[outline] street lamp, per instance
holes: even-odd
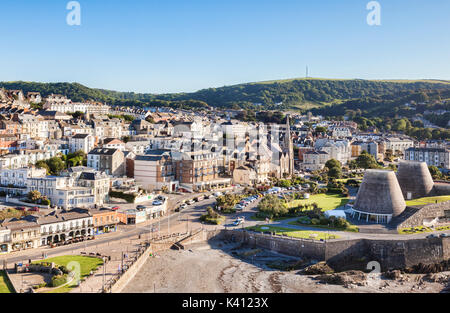
[[[168,216],[168,236],[170,233],[170,211],[169,209]]]
[[[103,292],[105,292],[105,284],[106,268],[106,259],[104,256],[103,261],[104,259],[103,270]]]

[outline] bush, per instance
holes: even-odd
[[[318,189],[317,193],[320,194],[326,194],[328,192],[328,188],[325,187],[323,188]]]
[[[301,217],[299,220],[298,218],[298,223],[303,224],[311,224],[311,219],[309,217],[305,216]]]
[[[221,212],[221,213],[226,214],[235,214],[236,212],[237,211],[233,208],[225,208],[227,209],[223,209]]]
[[[207,214],[201,216],[200,219],[202,221],[206,223],[217,225],[220,225],[225,219],[225,218],[214,211],[212,207],[208,207],[207,210]]]
[[[281,200],[276,196],[272,195],[267,195],[269,196],[264,197],[258,205],[259,212],[260,212],[265,215],[272,219],[274,217],[280,217],[286,215],[289,211],[284,202]]]
[[[37,289],[43,288],[47,286],[48,285],[44,282],[42,283],[37,285],[33,285],[32,288],[36,290]]]
[[[359,181],[358,181],[354,179],[348,179],[347,181],[347,185],[353,187],[359,187],[360,184]]]
[[[212,218],[206,215],[202,215],[200,219],[204,222],[210,224],[216,225],[220,225],[224,220],[224,217]]]
[[[57,287],[62,285],[66,283],[67,281],[67,275],[65,274],[63,275],[57,275],[52,277],[52,287]]]
[[[334,227],[346,229],[347,228],[351,225],[350,224],[346,219],[342,218],[339,218],[335,221],[334,225],[336,226]]]
[[[52,202],[48,199],[41,199],[41,204],[44,205],[50,205],[51,203]]]
[[[225,210],[234,208],[234,206],[240,202],[243,197],[242,195],[229,194],[225,194],[227,195],[224,195],[217,197],[216,202],[218,207],[222,207]]]
[[[123,199],[127,201],[129,203],[134,203],[136,196],[135,194],[126,194],[122,192],[110,191],[109,195],[112,197],[117,198]]]
[[[311,223],[312,225],[316,225],[320,224],[320,220],[316,218],[312,218],[314,219],[311,219]]]
[[[328,188],[328,193],[336,194],[340,194],[342,193],[342,189],[340,188],[332,187],[334,188]]]

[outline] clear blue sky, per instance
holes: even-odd
[[[81,0],[81,26],[67,26],[66,21],[68,0],[0,0],[0,81],[20,80],[50,82],[64,81],[79,82],[88,86],[115,90],[159,93],[188,91],[246,82],[299,77],[304,77],[307,64],[312,77],[380,79],[410,79],[423,78],[450,79],[450,0],[380,0],[382,26],[368,26],[366,22],[368,0],[127,0]]]

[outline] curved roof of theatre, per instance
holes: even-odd
[[[393,171],[377,170],[369,170],[365,173],[363,181],[358,192],[354,206],[354,209],[363,212],[371,214],[390,214],[394,216],[400,215],[406,209],[406,204],[399,184],[396,176]]]

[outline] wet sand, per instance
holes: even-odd
[[[260,257],[255,260],[250,256],[243,260],[234,256],[231,252],[236,251],[240,253],[245,250],[233,250],[237,245],[207,244],[201,244],[193,246],[181,251],[172,250],[164,251],[149,259],[136,276],[125,288],[122,292],[129,293],[265,293],[352,293],[358,292],[369,293],[437,293],[442,291],[446,286],[440,283],[420,282],[421,275],[410,275],[410,280],[404,282],[382,279],[379,274],[369,274],[366,286],[352,286],[348,287],[319,283],[314,276],[298,275],[299,270],[287,271],[272,270],[265,265],[267,261],[280,260],[292,260],[292,258],[266,251],[259,253]]]

